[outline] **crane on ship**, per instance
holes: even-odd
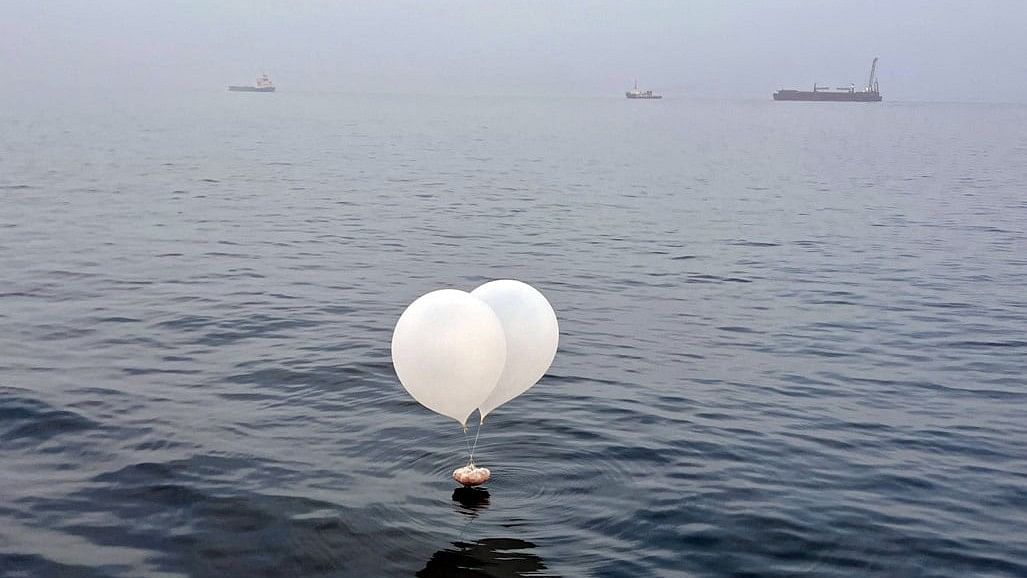
[[[879,91],[878,85],[876,77],[876,73],[878,61],[878,57],[875,57],[873,60],[866,88],[866,92],[878,93]]]

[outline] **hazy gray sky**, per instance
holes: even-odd
[[[920,1],[834,0],[522,1],[132,0],[0,0],[0,78],[6,90],[27,94],[55,90],[116,91],[181,89],[223,91],[225,84],[251,82],[259,71],[269,72],[281,90],[509,94],[537,94],[549,91],[580,95],[619,95],[637,75],[641,84],[669,95],[762,98],[781,87],[808,87],[814,80],[834,86],[864,82],[872,56],[881,56],[880,83],[888,100],[940,100],[1027,101],[1027,0]]]

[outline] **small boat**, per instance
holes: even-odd
[[[266,73],[261,76],[258,78],[254,86],[228,86],[229,91],[254,92],[275,92],[275,87]]]
[[[654,94],[652,90],[647,90],[643,91],[638,89],[637,82],[637,78],[633,89],[626,92],[625,94],[627,99],[661,99],[663,95]]]

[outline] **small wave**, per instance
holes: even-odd
[[[58,409],[42,401],[24,396],[19,391],[8,388],[0,388],[2,395],[0,402],[0,441],[12,446],[35,445],[57,437],[95,429],[100,427],[98,423],[78,413],[65,409]]]
[[[771,242],[766,242],[746,240],[742,239],[743,240],[737,240],[729,241],[728,244],[737,246],[760,247],[776,247],[781,245],[779,243]]]

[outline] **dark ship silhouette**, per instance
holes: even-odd
[[[275,92],[275,87],[266,73],[261,76],[258,78],[254,86],[228,86],[229,91],[254,92]]]
[[[773,94],[773,100],[778,101],[818,101],[841,102],[878,102],[882,101],[876,76],[878,59],[876,56],[873,60],[867,84],[861,91],[856,91],[853,84],[846,88],[838,88],[834,89],[818,86],[814,83],[813,91],[803,91],[788,89],[781,89]]]

